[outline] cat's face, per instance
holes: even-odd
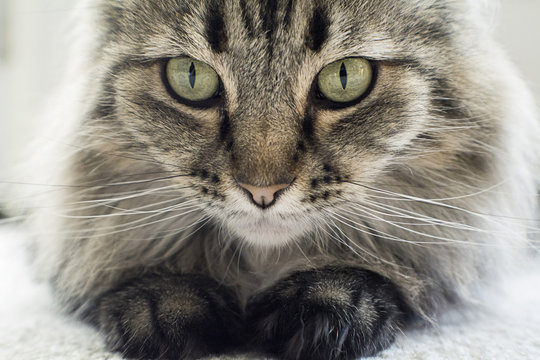
[[[124,0],[104,3],[104,67],[108,70],[103,79],[104,105],[101,116],[112,116],[143,155],[150,155],[171,170],[190,175],[177,179],[187,197],[199,198],[205,209],[229,230],[252,243],[268,246],[286,243],[334,217],[335,208],[363,198],[364,188],[358,185],[376,186],[393,165],[406,163],[415,157],[413,149],[439,148],[445,146],[434,139],[437,128],[462,116],[458,83],[464,81],[463,52],[455,47],[454,24],[445,1],[382,1],[378,0],[306,1],[301,0],[243,1],[160,0],[151,1]],[[367,89],[348,102],[333,101],[321,93],[319,74],[333,62],[352,58],[366,59],[371,72]],[[202,101],[188,101],[171,88],[168,61],[183,56],[207,66],[218,76],[219,87]],[[271,187],[284,184],[288,187],[278,192],[272,206],[263,208],[255,203],[247,189]]]

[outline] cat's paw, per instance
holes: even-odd
[[[356,268],[327,268],[296,273],[251,300],[247,308],[247,318],[258,343],[266,350],[284,359],[337,360],[355,359],[362,356],[371,356],[388,347],[392,342],[401,324],[404,313],[402,303],[394,287],[389,281],[374,273]]]
[[[243,328],[241,313],[233,296],[216,282],[206,277],[197,275],[163,276],[153,275],[134,280],[103,295],[98,301],[95,316],[101,330],[105,335],[107,344],[111,350],[121,352],[126,358],[145,359],[195,359],[210,354],[220,353],[236,343]]]

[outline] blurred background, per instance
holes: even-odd
[[[77,2],[73,0],[0,0],[0,180],[4,180],[5,169],[12,164],[21,150],[35,134],[38,127],[36,115],[42,108],[55,87],[61,79],[65,65],[70,31],[68,21],[70,12]],[[512,60],[517,64],[530,87],[534,92],[538,104],[540,100],[540,0],[499,0],[495,18],[498,38],[505,46]]]

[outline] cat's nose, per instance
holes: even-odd
[[[255,204],[260,207],[264,209],[274,205],[277,195],[282,191],[288,188],[292,184],[290,183],[278,184],[274,185],[261,187],[248,184],[240,182],[238,182],[239,186],[246,190],[250,193]]]

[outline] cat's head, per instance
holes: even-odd
[[[102,3],[102,45],[96,58],[100,65],[101,100],[92,116],[116,125],[117,137],[130,145],[136,155],[150,156],[167,169],[186,175],[175,179],[185,196],[199,199],[206,211],[231,232],[257,245],[270,246],[282,244],[313,230],[323,223],[341,220],[335,210],[348,203],[361,201],[369,188],[382,186],[398,170],[421,167],[422,162],[442,171],[463,160],[463,151],[475,138],[480,142],[489,134],[489,121],[483,131],[475,116],[489,117],[480,104],[486,102],[484,76],[476,65],[480,52],[475,51],[475,37],[467,35],[466,26],[474,26],[467,19],[465,1],[420,1],[342,0],[326,1],[278,0],[258,1],[163,0],[157,1],[119,0]],[[474,148],[466,151],[473,158]]]

